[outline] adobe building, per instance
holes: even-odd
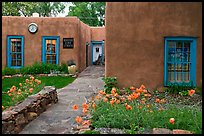
[[[104,59],[104,51],[105,31],[105,27],[91,27],[87,25],[82,22],[76,17],[28,17],[6,16],[2,16],[2,70],[6,67],[15,68],[20,68],[26,66],[31,65],[35,62],[42,62],[56,64],[60,65],[63,63],[67,63],[67,61],[72,60],[76,63],[77,69],[80,72],[88,66],[94,64],[100,54]]]
[[[187,3],[181,2],[106,2],[106,45],[105,52],[106,56],[105,67],[105,76],[113,76],[117,77],[120,87],[128,87],[132,85],[139,86],[143,84],[148,88],[156,89],[158,87],[168,86],[171,83],[180,83],[184,82],[187,83],[191,82],[195,85],[201,85],[202,75],[202,2],[197,2]]]

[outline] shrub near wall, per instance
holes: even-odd
[[[67,65],[64,63],[63,62],[60,66],[55,64],[51,64],[41,63],[35,62],[34,64],[30,66],[26,66],[22,68],[18,69],[9,68],[7,67],[3,69],[5,70],[2,70],[2,74],[3,76],[5,75],[9,75],[22,74],[24,75],[29,74],[33,75],[38,74],[49,74],[51,70],[54,71],[58,71],[62,73],[68,73]]]

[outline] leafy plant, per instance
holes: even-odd
[[[67,63],[66,65],[66,63],[62,63],[60,67],[59,66],[59,71],[63,72],[64,73],[68,73]]]
[[[19,70],[13,68],[9,68],[7,67],[2,70],[2,75],[14,75],[20,72],[19,71]]]
[[[100,132],[98,131],[88,130],[83,133],[84,134],[100,134]]]
[[[115,87],[117,90],[118,95],[119,93],[119,92],[117,88],[118,88],[117,85],[117,78],[115,77],[106,77],[101,79],[105,82],[104,89],[105,93],[110,94],[113,87]]]
[[[169,85],[167,89],[165,91],[169,93],[171,93],[183,95],[188,95],[188,90],[195,89],[195,88],[192,82],[188,83],[180,83],[182,84],[176,83],[169,83]]]

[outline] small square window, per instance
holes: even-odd
[[[99,48],[96,48],[96,52],[99,52]]]

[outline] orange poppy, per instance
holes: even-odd
[[[118,97],[118,93],[116,93],[112,96]]]
[[[29,77],[31,78],[29,79],[34,80],[34,77],[32,76]]]
[[[22,86],[22,83],[19,83],[19,86]]]
[[[101,91],[100,89],[99,94],[105,95],[106,94],[102,89]]]
[[[148,93],[148,92],[145,88],[143,91],[144,93]]]
[[[8,94],[11,98],[12,94],[11,93]]]
[[[104,102],[107,102],[108,100],[108,98],[104,98]]]
[[[128,97],[129,102],[131,99],[132,101],[132,96],[130,94]]]
[[[188,93],[191,97],[195,92],[195,90],[191,89],[193,90],[189,90]]]
[[[19,89],[17,94],[20,95],[21,94],[21,90]]]
[[[82,122],[82,125],[90,125],[90,120],[86,120]]]
[[[142,85],[141,84],[140,89],[144,90],[142,89],[145,89],[145,87],[146,86]]]
[[[170,118],[169,122],[172,124],[174,124],[175,120],[174,118]]]
[[[88,104],[84,103],[83,102],[82,107],[88,109]]]
[[[154,111],[150,110],[149,110],[150,113]]]
[[[15,91],[11,88],[9,91],[11,93]]]
[[[142,109],[142,106],[139,106],[140,109]]]
[[[112,99],[110,102],[111,105],[113,105],[115,101],[115,100]]]
[[[118,100],[117,99],[116,104],[119,104],[120,102],[120,100]]]
[[[131,85],[130,90],[134,91],[132,90],[135,90],[135,88],[136,87],[132,86]]]
[[[83,108],[83,113],[85,113],[86,114],[88,110],[85,108]]]
[[[125,101],[127,99],[123,97],[119,98],[123,101]]]
[[[25,80],[27,84],[29,81],[28,79]]]
[[[137,88],[136,88],[136,92],[141,93],[144,91],[140,88],[139,89]]]
[[[126,105],[126,110],[132,110],[132,106],[128,105]]]
[[[152,95],[148,93],[149,94],[144,94],[145,97],[150,97]]]
[[[113,95],[115,95],[116,92],[116,88],[112,88],[111,93]]]
[[[110,94],[106,94],[106,97],[109,98],[110,96]]]
[[[41,84],[41,80],[38,80],[37,84]]]
[[[82,118],[78,116],[75,118],[75,120],[77,123],[81,123],[82,122]]]
[[[142,99],[141,104],[145,104],[145,101],[143,100]]]
[[[156,101],[158,103],[160,103],[161,100],[157,98]]]
[[[30,88],[29,91],[31,94],[33,90],[33,88]]]
[[[96,109],[94,108],[96,108],[96,104],[94,102],[92,105],[92,108]]]
[[[72,106],[73,110],[78,110],[78,105],[74,105]]]

